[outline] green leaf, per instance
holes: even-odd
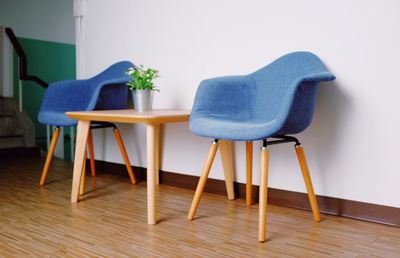
[[[128,87],[132,90],[138,89],[143,90],[147,89],[156,91],[160,90],[155,86],[153,81],[158,78],[159,78],[159,71],[155,69],[150,68],[146,69],[143,65],[139,65],[134,68],[129,68],[126,73],[128,75],[131,77],[131,80],[127,83]]]

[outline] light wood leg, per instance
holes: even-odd
[[[160,125],[155,125],[155,181],[156,185],[159,185],[160,183],[159,175],[160,171],[160,166],[159,155],[160,149],[159,151],[160,145],[159,143],[160,139]]]
[[[96,176],[95,165],[94,151],[93,144],[93,139],[91,130],[89,130],[88,135],[88,139],[87,141],[89,153],[90,158],[90,162],[91,176],[94,177]]]
[[[156,224],[156,210],[155,187],[155,176],[156,172],[155,169],[156,161],[155,163],[156,155],[156,145],[155,141],[157,129],[157,125],[148,124],[147,127],[147,185],[147,195],[148,217],[148,224],[152,225]]]
[[[259,221],[258,238],[259,242],[264,242],[266,239],[266,225],[267,219],[266,219],[268,191],[268,163],[269,155],[268,148],[266,147],[262,147],[261,152],[261,174],[260,178],[259,201]]]
[[[71,193],[71,202],[76,203],[78,200],[78,196],[81,178],[83,163],[86,158],[86,148],[87,142],[88,132],[90,128],[90,121],[84,121],[78,120],[77,135],[75,155],[73,173],[73,177]]]
[[[319,222],[320,220],[320,214],[317,200],[314,191],[306,159],[302,145],[297,145],[296,144],[295,149],[300,167],[302,172],[303,177],[306,187],[308,195],[314,218],[315,221]]]
[[[86,169],[86,165],[87,159],[85,156],[83,163],[81,177],[79,191],[79,195],[83,195],[85,191],[85,183]],[[90,134],[90,129],[89,132]]]
[[[132,167],[127,154],[122,138],[118,128],[114,128],[113,132],[121,152],[123,158],[125,163],[126,168],[130,178],[130,180],[132,184],[136,184],[136,181]]]
[[[70,126],[70,132],[71,146],[70,144],[71,150],[70,149],[71,155],[71,160],[75,159],[74,158],[75,144],[75,136],[74,127],[76,126]]]
[[[232,142],[223,140],[220,140],[220,152],[224,171],[226,187],[227,191],[228,199],[230,200],[234,200],[235,198],[233,180],[233,168],[232,149],[232,145],[231,147]]]
[[[60,132],[60,128],[58,127],[56,127],[53,134],[46,159],[44,167],[42,173],[40,181],[40,186],[43,186],[45,183],[47,176],[49,168],[51,164],[55,149],[58,139]]]
[[[246,204],[249,206],[253,205],[252,204],[252,170],[253,150],[253,142],[249,141],[247,141],[246,144]]]
[[[193,220],[196,211],[202,194],[204,190],[205,185],[213,162],[218,148],[218,142],[214,141],[210,147],[205,165],[204,166],[202,174],[199,180],[193,200],[189,211],[188,218],[189,220]]]

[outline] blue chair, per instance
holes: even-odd
[[[60,127],[69,126],[75,126],[77,121],[66,116],[65,112],[70,111],[85,111],[98,110],[121,109],[127,108],[128,90],[126,83],[131,79],[125,73],[129,67],[135,67],[132,63],[127,61],[123,61],[114,64],[96,76],[85,80],[70,80],[51,83],[45,92],[44,97],[38,115],[39,122],[46,125],[56,127],[53,134],[40,181],[40,186],[44,185],[52,159],[60,131]],[[119,131],[115,124],[107,123],[99,123],[93,122],[90,129],[113,127],[114,134],[121,151],[132,184],[137,183]],[[88,141],[92,176],[95,176],[93,147],[91,130],[89,130]]]
[[[331,74],[317,56],[308,52],[294,52],[284,56],[254,73],[242,76],[230,76],[210,79],[202,81],[197,91],[190,118],[190,130],[197,135],[214,139],[210,148],[207,160],[200,178],[188,216],[189,221],[193,219],[213,161],[218,147],[218,140],[241,141],[246,141],[246,161],[251,163],[252,155],[252,141],[263,140],[261,152],[261,171],[259,195],[259,219],[258,240],[263,243],[266,239],[266,210],[267,206],[268,150],[269,145],[291,142],[295,142],[295,149],[306,186],[315,221],[320,221],[318,204],[315,196],[302,145],[295,137],[287,135],[299,133],[308,127],[312,119],[315,104],[318,82],[335,80],[335,76]],[[251,206],[251,164],[247,164],[246,179],[246,203]]]

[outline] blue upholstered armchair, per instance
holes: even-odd
[[[306,129],[311,122],[316,98],[318,82],[334,80],[335,76],[331,74],[317,56],[308,52],[295,52],[286,55],[257,71],[243,76],[230,76],[210,79],[202,81],[197,91],[190,119],[190,129],[195,134],[214,139],[189,212],[188,219],[193,220],[211,166],[218,146],[218,140],[246,141],[247,162],[251,162],[252,148],[252,141],[263,140],[263,146],[261,152],[261,172],[259,210],[260,214],[259,229],[259,241],[263,242],[266,238],[265,228],[266,224],[267,190],[268,162],[268,146],[279,143],[294,142],[297,155],[306,185],[311,206],[315,220],[320,221],[318,205],[313,189],[302,145],[295,137],[287,135],[298,133]],[[251,169],[247,169],[246,203],[251,206]],[[253,167],[248,165],[247,168]]]
[[[70,111],[86,111],[104,109],[123,109],[127,107],[127,98],[128,90],[126,84],[130,79],[125,73],[129,67],[135,66],[131,62],[123,61],[114,64],[99,74],[87,80],[70,80],[51,83],[45,92],[38,116],[39,122],[49,126],[56,126],[55,130],[53,134],[45,164],[39,184],[44,186],[60,131],[60,126],[75,126],[78,122],[66,116],[65,112]],[[114,124],[95,124],[90,127],[95,128],[113,127],[115,136],[123,156],[132,184],[136,182],[122,139],[118,129]],[[88,144],[91,163],[91,170],[93,177],[95,174],[93,148],[91,131],[89,131]]]

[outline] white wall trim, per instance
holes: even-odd
[[[84,53],[84,17],[86,13],[86,1],[84,0],[74,0],[73,5],[73,14],[75,18],[75,34],[76,56],[76,75],[77,79],[81,79],[83,78],[85,74],[84,61],[83,57]]]

